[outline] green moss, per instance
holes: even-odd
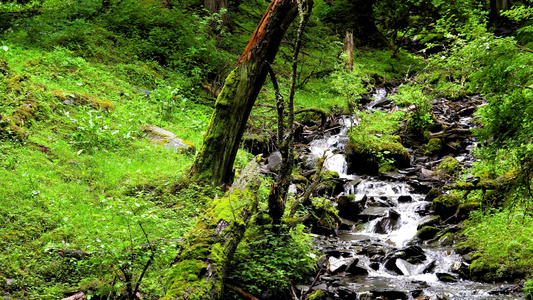
[[[321,300],[326,299],[327,296],[324,291],[323,291],[319,289],[313,292],[304,299],[309,300]]]
[[[428,201],[432,201],[440,195],[440,193],[438,189],[436,188],[432,188],[427,194],[425,200]]]
[[[23,88],[21,84],[21,83],[29,78],[25,76],[20,74],[19,74],[16,75],[9,78],[7,84],[8,88],[19,93],[21,93],[23,92]]]
[[[3,117],[0,121],[0,139],[12,139],[20,141],[23,141],[27,139],[28,135],[27,131],[23,128],[17,125],[16,119],[13,117]]]
[[[416,237],[417,237],[423,240],[428,240],[433,238],[439,231],[440,230],[436,227],[432,226],[424,226],[417,232]]]
[[[424,148],[424,154],[429,155],[437,154],[443,150],[443,144],[441,140],[437,138],[431,138]]]
[[[321,173],[321,176],[322,180],[338,179],[339,177],[339,176],[338,172],[332,171],[325,171]]]
[[[450,156],[448,156],[437,166],[437,170],[441,171],[442,175],[453,177],[458,175],[462,168],[462,165],[454,158]]]
[[[434,199],[432,203],[431,209],[444,220],[445,220],[454,215],[458,208],[460,201],[460,196],[455,195],[451,194],[447,194],[445,195],[441,195]]]
[[[10,71],[8,64],[4,59],[0,58],[0,74],[4,75],[8,75]]]
[[[83,105],[89,105],[97,109],[104,111],[114,111],[114,105],[110,101],[106,100],[101,100],[89,95],[81,94],[78,93],[59,90],[51,90],[53,96],[54,96],[62,102],[67,101],[71,101],[78,104]]]
[[[481,258],[473,261],[470,266],[471,278],[474,280],[487,281],[485,282],[499,280],[501,276],[497,274],[500,273],[504,270],[504,266],[497,262],[486,259]]]

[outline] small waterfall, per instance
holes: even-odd
[[[348,169],[345,155],[341,153],[345,148],[348,141],[348,137],[347,134],[349,129],[354,123],[349,117],[345,117],[340,120],[341,129],[339,134],[333,135],[320,139],[313,140],[309,145],[309,149],[312,155],[316,156],[317,158],[321,158],[325,153],[326,157],[324,164],[325,170],[338,172],[340,178],[353,179],[355,176],[347,175]]]

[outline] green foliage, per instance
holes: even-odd
[[[236,283],[245,290],[255,295],[259,295],[263,292],[273,296],[284,291],[292,285],[306,279],[309,272],[315,268],[316,254],[311,248],[312,244],[310,235],[304,232],[303,224],[290,229],[283,227],[279,235],[274,234],[268,226],[255,226],[247,231],[245,240],[238,247],[230,268],[229,280]]]
[[[400,122],[403,117],[403,112],[399,111],[390,114],[377,110],[370,112],[358,112],[359,122],[357,126],[352,127],[349,133],[349,141],[348,146],[350,149],[348,152],[358,153],[367,160],[387,170],[391,164],[398,163],[403,164],[409,156],[406,149],[402,146],[400,137],[396,135],[400,127]]]
[[[530,279],[525,282],[524,291],[526,294],[527,299],[532,299],[533,297],[533,280],[531,279]]]
[[[423,86],[411,84],[407,84],[401,86],[395,94],[390,97],[397,105],[406,106],[414,105],[415,107],[413,111],[409,115],[407,123],[407,129],[411,132],[419,136],[423,136],[428,127],[433,123],[432,116],[431,98],[423,91]]]
[[[468,237],[467,244],[481,251],[483,260],[488,264],[492,263],[503,267],[499,269],[500,274],[492,274],[493,278],[504,275],[504,273],[521,275],[530,273],[533,262],[533,244],[531,240],[531,235],[533,232],[532,220],[531,216],[527,210],[521,209],[494,211],[489,213],[485,213],[481,211],[475,211],[471,213],[471,222],[463,233]]]

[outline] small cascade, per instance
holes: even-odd
[[[346,220],[347,224],[351,224],[351,230],[339,230],[336,237],[318,237],[317,244],[328,253],[342,253],[336,256],[329,254],[329,259],[335,261],[351,261],[347,264],[345,273],[330,272],[320,278],[328,288],[328,292],[335,299],[446,299],[451,300],[466,299],[493,300],[503,298],[498,295],[493,295],[491,291],[502,289],[499,285],[474,282],[462,279],[458,274],[469,266],[460,255],[456,254],[451,246],[438,243],[426,244],[415,238],[421,223],[430,213],[431,202],[425,201],[425,195],[417,192],[408,181],[394,178],[383,179],[349,174],[344,153],[348,139],[347,132],[351,126],[357,126],[357,122],[345,116],[341,121],[342,128],[338,134],[325,136],[320,139],[316,139],[309,144],[310,153],[318,159],[325,154],[327,158],[324,164],[324,169],[337,172],[341,178],[345,179],[344,195],[353,195],[354,201],[363,205],[354,219]],[[383,105],[387,100],[386,89],[378,89],[367,108],[372,109]],[[458,160],[473,160],[470,151],[456,155]],[[466,126],[471,123],[472,117],[465,117],[458,122]],[[472,137],[466,149],[472,149],[477,145]],[[412,168],[398,171],[404,174],[412,173]]]
[[[326,155],[326,159],[324,165],[325,170],[338,172],[340,178],[351,179],[354,177],[347,174],[348,170],[348,167],[345,155],[341,153],[345,148],[348,141],[348,137],[347,135],[349,128],[354,122],[349,117],[345,117],[340,120],[341,129],[338,134],[329,136],[321,139],[316,139],[309,144],[309,149],[312,155],[313,155],[320,159],[323,155]]]

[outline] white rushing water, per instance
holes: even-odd
[[[348,134],[349,127],[353,126],[354,122],[348,117],[345,117],[340,120],[341,128],[340,133],[335,135],[312,141],[309,145],[309,149],[312,155],[320,159],[324,155],[326,155],[326,159],[324,163],[324,169],[330,171],[334,171],[339,174],[340,178],[352,179],[355,177],[348,174],[348,167],[345,155],[337,152],[344,150],[348,141]]]

